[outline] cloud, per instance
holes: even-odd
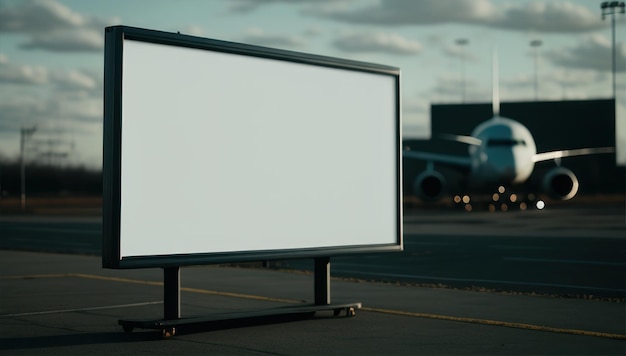
[[[304,32],[304,36],[309,37],[316,37],[323,33],[324,31],[321,27],[315,26],[311,26],[313,27],[308,27]]]
[[[610,75],[606,73],[589,70],[570,70],[558,68],[544,74],[540,76],[539,83],[539,94],[542,99],[562,100],[583,99],[602,97],[610,95],[609,90],[610,90],[609,81]],[[588,87],[590,83],[606,83],[604,91],[596,86],[597,91],[590,91]]]
[[[453,45],[445,45],[442,47],[442,51],[446,56],[454,58],[461,59],[468,61],[478,61],[478,57],[473,54],[470,50],[468,50],[466,46],[462,46],[457,44]]]
[[[54,91],[43,96],[39,95],[22,95],[3,95],[0,101],[0,109],[2,116],[0,127],[0,133],[17,132],[21,126],[37,125],[40,130],[48,132],[54,128],[73,127],[77,124],[83,129],[88,130],[90,125],[102,123],[102,96],[95,96],[87,91]]]
[[[299,37],[295,36],[267,34],[264,30],[257,28],[249,28],[240,39],[241,42],[270,47],[285,47],[290,48],[297,47],[295,48],[304,47],[307,43]]]
[[[27,50],[39,49],[55,52],[101,52],[104,45],[103,35],[94,31],[85,30],[80,32],[74,31],[55,31],[50,33],[34,34],[29,41],[18,46]]]
[[[101,87],[101,84],[97,78],[85,72],[74,70],[70,70],[66,71],[61,71],[53,72],[51,76],[51,81],[60,89],[66,91],[73,91],[77,90],[82,91],[94,91],[92,90],[100,91]]]
[[[402,107],[403,113],[416,113],[425,115],[429,113],[430,103],[428,100],[420,96],[411,96],[403,98]]]
[[[337,0],[265,0],[261,1],[257,0],[236,0],[231,2],[229,11],[233,13],[248,13],[256,10],[262,6],[280,3],[292,5],[303,5],[301,4],[317,5],[321,3],[342,2]]]
[[[601,35],[587,36],[575,46],[545,52],[544,56],[555,65],[569,68],[580,69],[587,69],[612,72],[612,54],[610,41]],[[616,70],[618,72],[622,72],[626,71],[626,44],[616,44],[616,63],[618,63]]]
[[[439,0],[417,1],[404,1],[384,0],[379,3],[368,7],[354,10],[343,7],[328,7],[312,10],[307,13],[338,20],[353,23],[385,25],[424,25],[442,23],[480,21],[493,15],[495,11],[492,4],[485,0],[466,0],[446,1]]]
[[[451,100],[454,101],[462,101],[462,85],[461,80],[462,79],[455,75],[447,74],[437,79],[434,86],[430,90],[430,95],[433,101],[439,102],[443,102]],[[466,94],[468,92],[467,88],[468,86],[466,81]]]
[[[38,49],[56,52],[101,52],[103,45],[103,27],[121,23],[119,18],[104,19],[80,14],[75,12],[54,0],[31,0],[16,3],[19,5],[0,7],[0,33],[26,34],[30,38],[19,46],[23,49]]]
[[[0,120],[0,135],[8,137],[15,137],[20,131],[21,127],[30,126],[34,125],[43,118],[47,118],[47,111],[46,104],[34,96],[22,95],[18,95],[9,97],[3,94],[0,98],[0,112],[2,112],[2,120]],[[18,138],[15,142],[19,143],[19,134]],[[16,150],[19,146],[15,146]]]
[[[430,134],[431,130],[430,125],[430,102],[424,95],[419,95],[417,96],[408,96],[403,98],[402,103],[403,120],[402,129],[402,134],[404,139],[413,138],[418,138],[423,139],[430,138]]]
[[[51,96],[48,102],[47,108],[52,114],[60,120],[65,120],[74,122],[93,123],[102,123],[102,114],[103,101],[102,96],[94,97],[85,91],[76,91],[74,92],[58,92]]]
[[[571,87],[572,86],[578,86],[582,87],[588,85],[588,83],[603,82],[608,79],[608,74],[590,70],[578,70],[574,71],[566,70],[562,69],[556,69],[542,75],[541,80],[547,80],[557,84]]]
[[[377,52],[390,53],[398,55],[411,55],[420,53],[422,49],[421,44],[416,41],[407,39],[397,34],[381,33],[353,33],[341,36],[332,43],[334,47],[347,52]]]
[[[66,28],[73,28],[85,26],[86,22],[86,18],[55,1],[33,0],[21,2],[16,7],[4,7],[0,8],[0,32],[24,32],[28,33],[37,32],[41,32]]]
[[[5,155],[6,159],[18,157],[19,153],[19,132],[22,127],[31,127],[36,126],[37,129],[33,137],[34,141],[53,141],[62,143],[61,149],[66,151],[71,148],[72,160],[98,168],[101,164],[102,130],[102,98],[95,98],[85,93],[81,94],[77,92],[54,92],[43,97],[35,95],[19,95],[12,96],[0,95],[0,111],[2,115],[0,122],[0,149]],[[36,158],[36,152],[32,151],[30,158]]]
[[[592,13],[588,8],[568,2],[560,1],[545,2],[541,3],[536,1],[526,4],[513,6],[504,10],[504,16],[494,22],[494,26],[505,29],[516,30],[527,30],[532,29],[541,32],[564,33],[591,31],[606,27],[606,25],[597,13]]]
[[[12,63],[6,55],[0,53],[0,83],[11,84],[40,86],[43,85],[53,85],[55,90],[62,91],[83,91],[94,92],[94,95],[99,96],[101,92],[102,85],[101,74],[95,71],[57,69],[53,70],[40,66],[21,65]]]
[[[206,34],[206,32],[202,26],[196,25],[185,25],[187,26],[183,26],[180,30],[180,33],[193,36],[204,37]]]
[[[344,7],[323,7],[307,10],[308,14],[350,23],[392,26],[411,25],[427,25],[452,23],[493,27],[508,30],[526,30],[531,29],[538,32],[557,33],[593,31],[606,26],[597,14],[582,6],[562,1],[544,4],[535,2],[502,6],[498,6],[489,0],[432,0],[412,1],[382,0],[377,4],[357,9],[351,9]]]
[[[48,82],[48,72],[46,68],[39,66],[18,65],[11,63],[8,57],[4,54],[0,54],[0,83],[18,84],[27,85],[44,84]]]

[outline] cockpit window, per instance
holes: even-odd
[[[526,142],[525,141],[520,139],[502,138],[492,138],[487,141],[487,146],[515,146],[517,145],[526,146]]]

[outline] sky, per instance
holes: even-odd
[[[442,0],[120,0],[95,1],[73,0],[0,0],[0,159],[16,159],[20,156],[20,129],[37,128],[29,138],[29,159],[64,165],[80,165],[96,169],[102,165],[103,58],[104,30],[106,26],[125,25],[343,58],[400,67],[402,76],[403,137],[408,138],[430,138],[430,104],[491,103],[492,51],[498,52],[500,101],[547,101],[612,98],[611,15],[602,20],[600,1]],[[619,164],[626,165],[626,15],[616,14],[617,102],[616,134]],[[530,42],[537,40],[541,45],[533,47]]]

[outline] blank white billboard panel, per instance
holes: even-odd
[[[105,222],[113,225],[105,239],[104,264],[123,268],[125,260],[138,260],[140,265],[156,265],[166,257],[177,256],[176,264],[249,259],[253,257],[286,257],[291,252],[314,256],[323,253],[338,253],[376,249],[401,249],[399,77],[399,71],[355,67],[355,63],[256,47],[171,34],[159,41],[160,32],[115,27],[125,35],[113,45],[113,33],[107,33],[107,49],[115,52],[117,60],[105,60],[117,76],[105,72],[109,85],[105,98],[105,149],[115,153],[105,154],[105,193],[111,191]],[[178,37],[195,45],[187,46],[174,42]],[[215,49],[214,42],[224,46]]]

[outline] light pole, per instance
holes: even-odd
[[[540,40],[533,40],[530,42],[530,46],[533,47],[534,55],[534,87],[535,101],[539,100],[538,99],[538,47],[542,46],[542,41]]]
[[[21,133],[20,148],[20,162],[21,184],[21,206],[23,210],[26,205],[26,197],[25,174],[25,161],[26,145],[26,141],[34,134],[36,130],[36,125],[30,128],[26,128],[22,127],[20,133]]]
[[[608,2],[601,2],[602,17],[603,21],[607,15],[611,15],[612,25],[612,73],[613,77],[612,80],[613,98],[616,99],[616,55],[615,32],[615,14],[619,13],[624,14],[625,12],[626,6],[625,2],[621,1],[614,1]]]
[[[465,101],[465,74],[464,65],[465,55],[464,46],[468,44],[470,40],[463,38],[455,40],[457,41],[454,42],[461,47],[460,57],[461,61],[461,91],[462,103],[466,102]]]

